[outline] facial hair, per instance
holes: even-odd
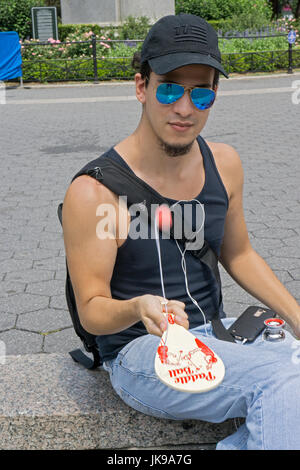
[[[188,153],[191,149],[193,145],[194,141],[188,144],[184,145],[175,145],[169,144],[163,140],[159,139],[159,143],[160,147],[166,155],[170,156],[171,157],[175,157],[182,156]]]

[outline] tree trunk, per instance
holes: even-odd
[[[280,2],[280,0],[269,0],[272,6],[273,14],[273,18],[278,18],[278,17],[280,14],[281,7]]]
[[[295,17],[298,18],[300,17],[300,0],[298,0],[297,6],[296,8]]]

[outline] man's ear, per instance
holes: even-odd
[[[136,94],[137,99],[139,100],[141,104],[144,104],[145,102],[145,97],[146,83],[146,79],[143,79],[140,73],[136,73],[138,74],[135,74],[135,78]]]

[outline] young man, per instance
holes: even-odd
[[[300,449],[300,368],[291,361],[291,335],[287,334],[285,341],[275,344],[259,338],[253,343],[244,345],[219,340],[213,334],[210,323],[216,310],[216,283],[208,270],[187,251],[185,256],[188,285],[187,290],[181,265],[182,257],[173,239],[161,240],[166,295],[169,312],[173,312],[177,323],[190,330],[222,358],[227,371],[221,386],[200,395],[178,392],[168,387],[157,379],[154,369],[155,353],[166,324],[162,306],[162,296],[155,240],[133,237],[134,217],[118,201],[118,197],[98,181],[85,174],[75,176],[67,191],[63,206],[63,226],[67,260],[81,323],[86,330],[98,337],[99,348],[114,389],[127,404],[144,413],[171,419],[195,419],[218,422],[234,417],[243,417],[247,420],[234,434],[218,444],[217,449]],[[137,129],[105,154],[135,174],[173,204],[203,205],[205,211],[204,236],[226,270],[237,283],[289,323],[296,337],[300,338],[300,307],[261,257],[253,250],[248,237],[242,206],[243,172],[239,155],[231,146],[221,143],[205,142],[201,135],[217,92],[219,72],[227,76],[222,66],[216,33],[205,20],[191,15],[165,16],[152,27],[144,43],[141,55],[141,72],[135,75],[136,96],[142,105],[142,115]],[[104,204],[114,207],[117,215],[115,224],[105,238],[97,230],[99,208]],[[227,318],[222,321],[227,328],[235,319]],[[221,318],[225,316],[222,306],[219,313]],[[205,325],[201,311],[205,313]]]

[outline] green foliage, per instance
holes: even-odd
[[[27,37],[31,37],[32,31],[31,8],[37,6],[45,6],[45,0],[0,0],[0,31],[16,31],[19,35],[22,40]]]
[[[93,60],[91,59],[72,59],[74,60],[66,59],[64,60],[54,59],[46,61],[33,61],[25,60],[23,63],[23,77],[24,81],[50,82],[49,81],[93,80],[94,76]],[[124,79],[133,79],[135,72],[131,66],[131,59],[121,58],[111,60],[107,58],[98,60],[97,64],[98,76],[99,80]]]
[[[286,50],[268,51],[263,54],[255,54],[250,52],[248,53],[242,53],[226,54],[222,55],[222,63],[228,73],[245,73],[250,71],[273,72],[279,70],[288,70],[288,55]],[[294,50],[293,59],[293,67],[295,68],[300,66],[300,48]]]
[[[144,39],[150,27],[150,22],[148,17],[144,16],[137,18],[129,15],[118,29],[119,39]]]
[[[206,19],[207,20],[217,20],[231,18],[234,16],[239,16],[242,14],[247,16],[253,12],[258,16],[263,16],[267,22],[272,18],[272,9],[268,0],[201,0],[203,1],[195,0],[176,0],[175,7],[176,14],[183,12],[197,15]]]
[[[251,52],[284,50],[287,51],[288,49],[288,43],[285,37],[273,37],[275,38],[245,39],[240,38],[230,39],[219,39],[219,47],[222,54],[233,53],[240,53]]]
[[[23,77],[24,81],[35,81],[42,82],[70,80],[93,80],[94,76],[93,63],[92,57],[83,59],[54,59],[45,61],[41,60],[25,60],[23,63]],[[284,50],[267,51],[262,54],[254,54],[253,51],[242,52],[222,53],[222,63],[228,73],[245,73],[251,71],[272,72],[278,70],[288,70],[288,58],[287,49],[285,46]],[[131,68],[131,58],[120,58],[114,59],[108,57],[97,60],[98,74],[99,80],[124,79],[133,79],[135,71]],[[294,49],[293,60],[293,68],[300,67],[300,47]]]
[[[136,18],[132,16],[128,16],[120,26],[101,26],[97,24],[58,24],[59,39],[63,42],[72,34],[80,35],[87,32],[92,31],[97,35],[101,36],[105,36],[111,39],[118,39],[122,40],[131,39],[144,39],[150,27],[149,18],[144,16]]]
[[[223,33],[227,31],[233,31],[242,32],[248,30],[256,31],[270,25],[269,20],[265,16],[257,14],[254,10],[249,13],[242,13],[239,15],[233,15],[233,17],[225,20],[220,20],[219,24],[219,28]]]

